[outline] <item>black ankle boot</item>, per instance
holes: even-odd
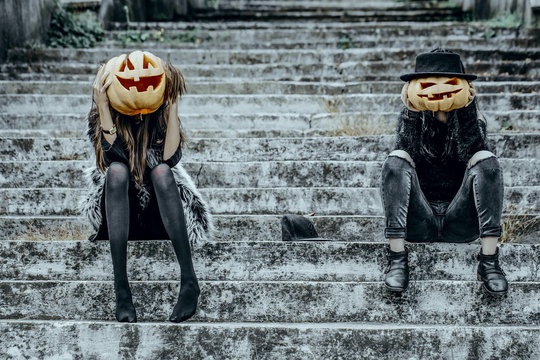
[[[477,274],[478,280],[484,281],[483,282],[484,289],[491,295],[503,295],[507,293],[508,289],[508,283],[504,273],[499,264],[499,250],[498,247],[496,253],[493,255],[485,255],[480,252],[477,257],[479,261]]]
[[[393,252],[388,245],[386,249],[386,255],[388,263],[385,273],[385,287],[391,291],[398,292],[402,292],[406,290],[408,286],[409,280],[408,253],[407,249],[401,252]]]

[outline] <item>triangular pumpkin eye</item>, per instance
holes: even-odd
[[[128,57],[126,61],[127,62],[127,66],[129,70],[134,70],[135,68],[131,61],[130,61]]]
[[[453,78],[445,82],[445,84],[456,85],[458,85],[458,80],[457,78]]]
[[[151,59],[147,58],[147,56],[145,55],[143,55],[143,69],[148,69],[149,65],[153,68],[155,68],[156,67],[154,63]]]
[[[424,82],[420,83],[420,85],[422,90],[435,85],[437,84],[430,82]]]
[[[120,67],[119,72],[123,72],[125,71],[126,63],[127,62],[123,61]]]

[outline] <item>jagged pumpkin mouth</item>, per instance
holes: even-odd
[[[454,94],[456,94],[462,91],[464,89],[460,89],[458,90],[434,94],[427,94],[429,95],[422,94],[418,94],[418,96],[422,98],[426,98],[430,101],[434,101],[443,100],[450,98],[452,98]]]
[[[129,90],[133,87],[136,87],[137,92],[143,92],[147,91],[151,86],[154,90],[160,85],[163,78],[163,74],[159,75],[153,76],[141,76],[137,82],[132,78],[127,79],[121,77],[117,75],[116,76],[120,83],[125,89]]]

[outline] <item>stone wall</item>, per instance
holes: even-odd
[[[127,20],[124,8],[127,6],[129,19],[131,21],[170,21],[187,14],[188,12],[189,0],[102,0],[100,11],[100,19],[105,24],[111,21],[125,22]]]
[[[531,4],[531,0],[458,0],[457,3],[461,3],[464,11],[472,11],[476,19],[489,19],[501,14],[514,13],[519,13],[525,24],[530,24],[532,20]]]
[[[0,62],[4,62],[9,48],[17,46],[23,46],[28,43],[41,42],[45,40],[50,21],[51,14],[54,4],[54,0],[2,0],[0,3]]]

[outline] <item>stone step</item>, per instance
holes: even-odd
[[[382,282],[333,282],[273,281],[200,281],[201,293],[198,310],[192,321],[217,322],[323,322],[350,323],[365,322],[382,324],[435,325],[517,325],[522,326],[538,324],[540,311],[540,282],[512,282],[508,295],[502,298],[494,298],[485,294],[480,281],[412,281],[407,292],[397,298],[386,290]],[[3,281],[0,299],[5,306],[0,309],[0,319],[66,320],[86,320],[109,321],[114,320],[114,294],[112,282],[70,281]],[[175,303],[179,286],[179,281],[142,282],[132,281],[131,286],[139,321],[166,321]],[[493,312],[493,305],[499,310]]]
[[[226,35],[214,35],[216,36],[193,33],[172,35],[170,39],[161,41],[151,40],[152,33],[145,35],[144,32],[137,32],[117,33],[115,38],[101,42],[98,46],[113,49],[121,53],[129,52],[143,44],[144,48],[154,51],[159,51],[164,48],[162,43],[166,41],[168,49],[242,49],[246,50],[261,49],[371,49],[383,48],[415,49],[421,52],[429,51],[438,47],[453,49],[458,52],[491,47],[495,49],[499,46],[510,49],[517,48],[536,48],[540,45],[536,37],[527,35],[523,37],[515,36],[509,36],[489,38],[492,33],[489,28],[478,38],[474,36],[406,36],[384,36],[374,35],[370,36],[342,34],[334,39],[305,41],[301,40],[297,41],[293,38],[277,39],[270,41],[259,41],[249,42],[230,40],[226,30],[222,32]],[[142,36],[149,36],[150,40],[141,41],[129,40],[130,36],[137,38]],[[158,36],[161,32],[155,32],[153,36]]]
[[[383,215],[382,206],[378,187],[361,187],[341,188],[337,187],[315,188],[246,188],[200,188],[202,195],[207,201],[213,214],[222,214],[235,215],[246,214],[277,215],[287,213],[315,213],[323,215]],[[0,189],[0,215],[78,215],[78,203],[85,198],[86,189],[60,188],[21,188],[7,189]],[[505,210],[523,213],[540,213],[540,186],[516,186],[505,188]]]
[[[485,37],[481,32],[488,28],[494,32],[496,36],[512,36],[517,37],[536,36],[540,31],[534,28],[520,27],[489,27],[482,21],[458,22],[454,21],[402,22],[389,21],[365,22],[350,22],[340,21],[336,22],[326,21],[322,22],[318,21],[305,22],[295,21],[283,20],[279,21],[263,22],[257,20],[229,21],[222,21],[218,22],[198,20],[197,22],[186,21],[164,22],[140,22],[130,21],[129,28],[135,30],[141,30],[188,31],[211,31],[222,32],[226,30],[233,31],[244,31],[248,36],[250,32],[260,32],[289,31],[300,36],[304,34],[314,34],[319,37],[334,31],[341,31],[358,32],[364,35],[372,35],[376,34],[398,36],[417,36],[421,35],[428,36],[435,36],[478,35],[480,39]],[[111,22],[112,31],[126,29],[126,23]]]
[[[188,173],[193,175],[197,188],[236,188],[243,187],[266,188],[291,187],[379,187],[382,162],[362,161],[266,161],[264,162],[244,162],[240,163],[222,162],[183,162],[182,164]],[[0,188],[50,188],[54,187],[69,188],[80,188],[86,186],[84,171],[93,165],[88,161],[67,161],[38,161],[34,162],[0,161]],[[504,185],[508,187],[517,186],[540,186],[540,159],[509,159],[503,158],[499,160],[503,172]]]
[[[302,10],[310,10],[314,11],[325,10],[352,10],[356,9],[369,10],[401,10],[406,11],[414,9],[431,9],[436,10],[439,8],[446,8],[450,6],[450,2],[447,1],[442,4],[434,5],[428,1],[416,1],[405,3],[398,1],[392,1],[388,0],[384,1],[363,0],[359,1],[347,0],[334,0],[331,2],[320,0],[302,0],[298,1],[276,0],[252,0],[248,1],[230,0],[221,0],[215,10],[259,10],[257,11],[279,10],[286,11],[291,9],[295,11]],[[202,6],[198,6],[195,2],[194,9],[201,10],[208,8],[207,3]]]
[[[92,83],[95,78],[95,74],[63,74],[41,73],[22,73],[10,74],[2,72],[0,75],[0,81],[70,81],[85,82]],[[261,81],[300,82],[306,82],[310,83],[315,82],[339,82],[350,83],[380,81],[395,81],[403,73],[408,70],[404,70],[399,74],[381,74],[377,75],[367,74],[357,74],[355,78],[351,79],[345,78],[333,78],[309,77],[281,78],[277,77],[269,78],[261,78]],[[478,81],[487,82],[526,82],[532,80],[536,81],[539,77],[528,76],[516,73],[505,73],[501,74],[488,73],[484,74],[478,74]],[[210,78],[205,74],[201,77],[190,77],[185,80],[188,86],[195,83],[214,81],[225,83],[232,81],[229,73],[223,77],[215,76]],[[238,76],[234,78],[242,82],[248,82],[253,80],[253,77],[249,78],[245,78]]]
[[[183,161],[192,162],[197,161],[214,162],[273,161],[277,159],[281,161],[383,161],[394,146],[394,135],[378,135],[380,136],[289,138],[230,138],[226,139],[212,138],[191,139],[185,144],[183,152]],[[88,139],[63,138],[47,139],[41,138],[0,138],[0,161],[9,161],[84,160],[89,159],[94,150]],[[488,135],[490,148],[499,158],[525,158],[536,159],[540,158],[540,133],[503,133]]]
[[[193,252],[194,265],[199,279],[205,281],[225,280],[230,281],[310,281],[333,282],[364,282],[381,281],[387,262],[384,255],[386,243],[303,242],[208,242],[194,247]],[[0,255],[5,260],[0,266],[0,281],[48,281],[53,280],[68,281],[113,281],[113,272],[108,241],[100,241],[95,244],[88,241],[0,241]],[[417,280],[471,281],[476,279],[478,244],[439,244],[435,245],[411,244],[409,260],[412,279]],[[129,243],[128,266],[130,279],[137,281],[161,281],[180,280],[179,269],[170,241],[133,241]],[[500,248],[501,264],[508,276],[508,281],[539,281],[540,245],[518,244],[503,244]]]
[[[271,49],[254,49],[247,52],[243,50],[197,49],[184,49],[180,50],[166,49],[153,52],[156,56],[176,64],[189,65],[199,64],[210,65],[240,64],[244,65],[285,63],[318,64],[338,64],[353,61],[375,62],[384,61],[404,61],[414,59],[422,49],[391,48],[387,49],[375,48],[371,49],[361,48],[351,48],[346,50],[336,49],[308,49]],[[10,50],[9,59],[10,63],[54,64],[89,64],[93,65],[104,62],[122,52],[126,53],[125,49],[98,48],[86,49],[68,49],[47,48],[34,50],[24,49],[18,49]],[[475,50],[469,49],[458,52],[465,64],[481,61],[507,61],[532,60],[540,58],[540,48],[520,48],[502,49],[487,45]],[[463,39],[464,43],[470,39]]]
[[[88,219],[73,216],[0,216],[0,240],[14,240],[14,239],[43,241],[54,240],[86,240],[94,232],[90,227]],[[219,215],[213,215],[217,231],[213,236],[216,241],[232,242],[241,241],[253,241],[260,242],[281,240],[280,215]],[[344,216],[340,215],[322,216],[317,215],[310,218],[322,238],[333,239],[348,242],[388,242],[383,236],[384,222],[383,216]],[[503,226],[506,232],[505,238],[512,242],[536,244],[540,236],[540,216],[536,215],[518,214],[514,208],[509,214],[503,215]]]
[[[325,136],[394,134],[399,112],[376,112],[362,111],[355,113],[285,114],[264,113],[248,114],[181,114],[182,124],[189,138],[210,137],[218,138],[273,137],[302,137]],[[0,137],[80,137],[86,129],[85,114],[20,114],[0,113]],[[481,111],[487,120],[488,131],[492,133],[507,129],[522,131],[535,131],[540,130],[540,110],[519,110],[501,111],[493,109],[495,111]]]
[[[242,2],[240,6],[228,7],[224,7],[220,4],[217,10],[206,9],[200,12],[191,13],[192,18],[207,20],[249,20],[258,19],[267,21],[270,20],[283,20],[312,21],[316,20],[323,21],[362,21],[366,22],[377,21],[426,21],[426,19],[437,21],[452,20],[462,20],[463,16],[462,10],[458,7],[448,7],[444,5],[438,8],[434,8],[430,7],[413,9],[401,8],[397,6],[394,8],[383,8],[365,9],[361,7],[349,8],[344,11],[342,7],[322,9],[310,7],[302,8],[282,6],[261,8],[260,6],[252,7],[246,3]]]
[[[103,359],[133,358],[140,359],[176,359],[187,356],[194,359],[254,359],[263,355],[268,359],[326,359],[330,360],[358,358],[359,354],[368,354],[382,360],[393,360],[397,358],[416,359],[420,353],[424,359],[446,358],[467,359],[492,359],[501,356],[509,360],[535,359],[540,355],[540,346],[537,340],[540,335],[540,328],[536,326],[513,326],[395,325],[336,323],[270,323],[266,324],[242,323],[202,323],[192,322],[184,324],[151,323],[125,324],[113,322],[25,320],[2,320],[0,324],[0,340],[4,345],[0,350],[0,356],[8,358],[17,353],[32,358],[68,358],[73,357]],[[212,339],[212,341],[203,341],[199,339]]]
[[[224,81],[212,82],[189,82],[188,93],[194,95],[201,95],[270,94],[313,95],[335,95],[361,93],[375,94],[400,94],[404,83],[400,81],[374,81],[353,83],[333,82],[335,83],[320,82],[270,81],[253,81],[239,82],[222,80]],[[0,81],[0,94],[41,94],[45,95],[68,94],[86,95],[92,93],[92,83],[88,81],[38,81],[31,80],[25,81]],[[511,93],[536,93],[540,85],[540,81],[479,82],[475,80],[474,87],[479,94]]]
[[[326,63],[306,64],[293,62],[289,63],[255,64],[247,66],[242,64],[200,65],[172,63],[181,70],[187,79],[200,78],[204,79],[221,78],[249,79],[299,81],[333,81],[396,80],[404,73],[410,71],[414,68],[414,58],[401,61],[387,61],[365,62],[360,59],[341,63]],[[35,64],[5,64],[2,68],[2,76],[0,80],[18,79],[23,80],[77,80],[85,78],[76,75],[86,75],[90,78],[96,75],[99,64],[60,63],[37,63]],[[491,79],[501,76],[520,78],[527,81],[536,80],[540,77],[540,60],[530,60],[526,61],[502,61],[498,62],[486,61],[481,61],[465,64],[468,72],[480,76],[480,80]],[[58,75],[65,75],[59,79]]]
[[[400,95],[376,94],[350,94],[346,95],[186,95],[178,102],[181,114],[243,114],[266,113],[299,113],[306,114],[356,112],[361,113],[367,109],[372,112],[400,111],[403,105]],[[55,114],[66,112],[85,114],[89,111],[92,103],[91,95],[65,95],[5,94],[0,96],[0,111],[10,114],[44,113]],[[480,109],[523,110],[530,110],[537,109],[540,101],[538,94],[479,94],[477,97]]]

